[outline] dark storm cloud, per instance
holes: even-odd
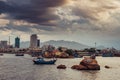
[[[31,32],[31,27],[28,28],[28,26],[15,26],[11,24],[8,25],[4,27],[0,27],[0,30],[3,31],[11,30],[15,31],[15,30],[23,32]]]
[[[32,23],[43,25],[55,25],[55,21],[59,19],[59,18],[56,14],[55,16],[54,9],[55,8],[59,6],[61,6],[67,2],[67,0],[53,0],[55,1],[51,0],[24,0],[24,2],[27,1],[26,5],[25,3],[24,5],[23,2],[17,3],[20,1],[16,0],[9,0],[5,1],[0,1],[0,13],[4,13],[9,15],[9,17],[17,20],[22,20]]]

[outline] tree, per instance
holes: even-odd
[[[62,51],[62,47],[58,47],[58,49],[61,53]]]
[[[73,56],[74,52],[72,49],[68,49],[65,51],[69,56]]]

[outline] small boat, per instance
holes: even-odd
[[[103,52],[102,57],[113,57],[115,55],[112,53],[104,53]]]
[[[0,53],[0,56],[3,56],[3,53]]]
[[[24,56],[24,53],[16,53],[15,56]]]
[[[33,59],[34,64],[55,64],[56,60],[57,59],[49,60],[51,61],[46,61],[42,58],[36,58],[38,59]]]
[[[19,51],[15,53],[15,56],[24,56],[24,52],[20,51]]]

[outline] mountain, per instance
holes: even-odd
[[[53,40],[49,40],[51,41],[47,41],[41,44],[43,45],[48,44],[52,45],[56,47],[61,47],[59,46],[66,47],[72,49],[80,49],[89,48],[89,46],[76,42],[72,41],[68,41],[60,40],[57,41]]]
[[[42,41],[41,46],[46,45],[52,45],[56,47],[56,48],[61,46],[62,47],[66,47],[72,49],[80,49],[89,48],[91,47],[77,42],[71,41],[57,40],[58,41],[52,40],[49,41],[43,42]],[[29,47],[29,41],[25,42],[21,42],[21,48],[25,48]]]

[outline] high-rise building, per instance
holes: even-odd
[[[17,37],[15,39],[15,48],[20,48],[20,39],[21,38]]]
[[[37,43],[37,47],[40,47],[40,40],[38,38]]]
[[[0,47],[3,48],[7,48],[8,46],[7,45],[7,41],[0,41]]]
[[[30,38],[30,48],[37,48],[37,35],[36,34],[32,34]]]

